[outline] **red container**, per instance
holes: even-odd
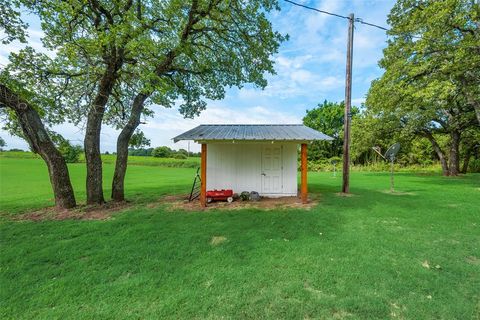
[[[214,189],[216,190],[210,190],[206,192],[206,194],[207,202],[218,201],[225,201],[232,202],[233,200],[233,190],[231,189],[226,189],[218,190]]]

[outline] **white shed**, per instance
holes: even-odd
[[[303,125],[201,125],[174,138],[175,142],[182,140],[194,140],[202,145],[201,151],[201,175],[202,185],[200,198],[202,205],[205,205],[205,196],[206,190],[223,189],[232,189],[237,193],[244,191],[257,191],[262,196],[270,197],[297,196],[298,192],[297,174],[298,170],[298,150],[301,145],[301,194],[303,202],[307,202],[307,144],[315,140],[333,140],[329,136]]]

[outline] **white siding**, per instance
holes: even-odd
[[[264,146],[271,146],[271,144],[251,143],[209,143],[207,146],[207,190],[218,189],[233,189],[234,192],[239,193],[243,191],[256,191],[265,196],[297,196],[297,143],[275,144],[282,146],[282,181],[283,187],[281,193],[275,194],[267,194],[262,192],[262,151]]]
[[[297,144],[284,144],[283,147],[283,193],[297,195],[298,182],[297,175],[298,168],[297,159]]]

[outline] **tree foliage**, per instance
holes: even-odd
[[[150,146],[151,140],[147,138],[146,137],[142,131],[137,130],[132,136],[130,139],[129,146],[135,149],[138,149]]]
[[[153,150],[151,155],[154,157],[164,158],[168,158],[172,156],[174,153],[174,151],[170,148],[166,146],[159,146],[161,147],[157,147]]]
[[[79,145],[73,145],[67,140],[66,140],[59,145],[59,150],[67,163],[75,163],[79,162],[80,158],[80,156],[83,151],[82,147]]]
[[[53,53],[49,55],[39,53],[29,47],[11,56],[11,62],[5,76],[14,80],[28,91],[35,92],[38,106],[46,123],[67,120],[85,127],[84,145],[87,168],[87,203],[103,203],[102,178],[102,167],[100,155],[100,133],[102,124],[112,125],[121,130],[117,145],[117,160],[112,190],[118,194],[118,199],[123,199],[123,181],[127,164],[128,145],[143,116],[152,116],[155,104],[166,108],[176,106],[185,117],[197,116],[206,106],[206,99],[221,99],[224,95],[226,86],[241,86],[246,82],[262,87],[266,86],[265,72],[274,73],[272,55],[285,38],[273,30],[265,14],[278,7],[275,0],[235,1],[225,0],[115,1],[97,0],[41,1],[21,0],[22,5],[40,18],[45,35],[42,40],[44,47]]]
[[[17,40],[21,42],[26,42],[27,33],[26,32],[27,25],[21,18],[19,10],[20,5],[20,1],[14,0],[0,0],[0,30],[2,30],[5,35],[3,38],[0,38],[0,43],[4,44],[8,44],[13,41]]]
[[[303,123],[307,126],[317,130],[333,138],[333,141],[317,141],[312,143],[309,148],[308,156],[310,160],[328,159],[334,157],[340,157],[343,152],[343,141],[344,107],[344,102],[337,103],[325,101],[322,103],[317,105],[317,107],[307,111],[305,116],[303,119]],[[352,107],[352,117],[355,117],[359,113],[359,109],[356,107]]]
[[[4,147],[8,146],[7,145],[5,141],[1,136],[0,138],[0,151],[2,151]]]
[[[388,33],[392,37],[379,64],[386,71],[381,78],[373,82],[367,97],[367,106],[371,116],[390,126],[391,130],[400,130],[404,137],[422,137],[428,139],[440,160],[445,175],[455,175],[459,173],[459,156],[464,140],[461,135],[465,131],[479,126],[474,114],[480,100],[480,41],[479,8],[475,1],[459,0],[428,1],[398,0],[387,19],[392,27]],[[443,134],[448,136],[447,148],[442,148],[438,140]]]

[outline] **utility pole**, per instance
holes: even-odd
[[[349,22],[348,37],[347,50],[346,73],[345,98],[344,125],[344,133],[343,156],[343,176],[342,193],[349,193],[349,184],[350,162],[350,137],[351,115],[351,97],[352,75],[352,67],[353,45],[354,21],[354,15],[352,12],[349,16]]]

